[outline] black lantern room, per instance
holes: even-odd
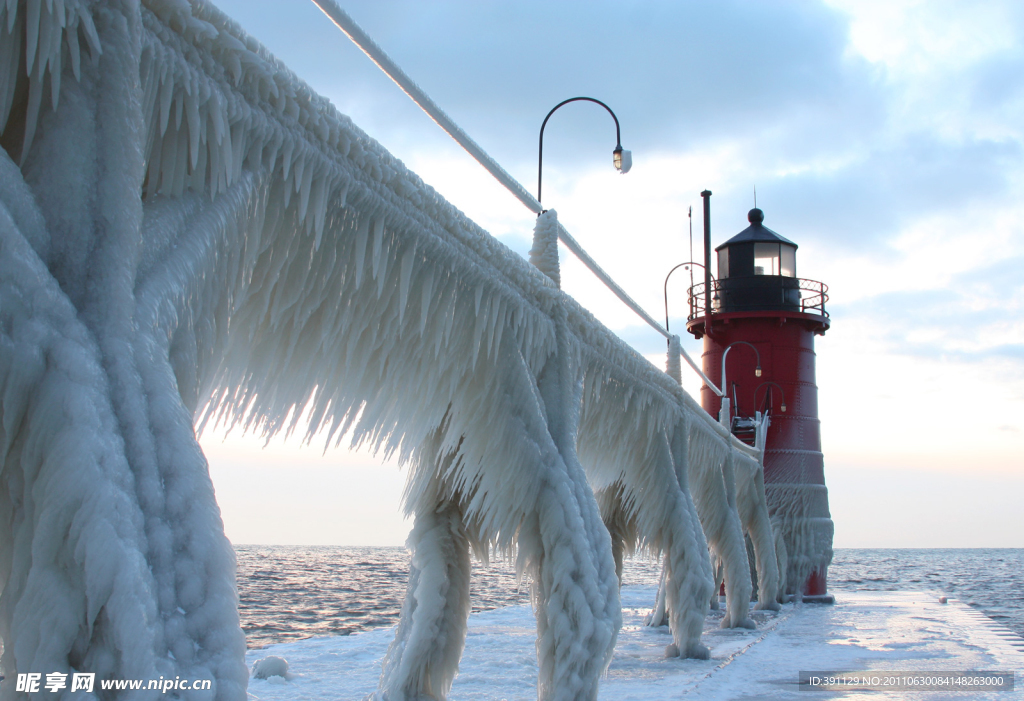
[[[718,282],[713,307],[715,312],[724,313],[741,311],[776,310],[801,311],[801,298],[799,281],[796,276],[795,244],[763,225],[764,213],[755,207],[747,214],[750,226],[716,248],[718,259]]]

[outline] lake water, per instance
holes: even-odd
[[[241,620],[250,648],[321,635],[345,635],[397,623],[408,577],[409,555],[403,547],[236,546]],[[967,603],[1024,637],[1024,549],[836,549],[829,573],[829,591],[841,599],[842,591],[916,590],[940,593]],[[474,612],[529,602],[528,586],[519,589],[511,562],[493,561],[488,565],[474,563],[470,595]],[[623,584],[657,584],[660,573],[659,562],[637,557],[626,562]]]

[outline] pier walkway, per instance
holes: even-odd
[[[954,598],[941,605],[936,594],[921,592],[836,592],[836,605],[788,604],[779,612],[753,612],[757,630],[719,630],[720,611],[710,612],[703,640],[711,649],[710,661],[665,659],[664,648],[672,641],[667,627],[653,630],[641,625],[655,595],[651,587],[627,587],[622,591],[623,624],[612,664],[601,684],[600,700],[639,701],[685,698],[733,700],[744,699],[874,699],[909,698],[919,701],[958,699],[1006,701],[1024,698],[1024,639]],[[394,636],[391,628],[345,637],[317,638],[248,652],[248,664],[272,654],[288,659],[292,679],[250,680],[249,698],[260,701],[311,699],[360,699],[376,689],[381,659]],[[464,656],[450,696],[451,701],[536,700],[535,627],[530,607],[519,606],[472,615]],[[953,671],[1014,671],[1016,684],[1014,691],[851,691],[799,690],[798,681],[800,671],[893,672]]]

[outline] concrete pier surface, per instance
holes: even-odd
[[[601,685],[599,700],[618,701],[689,698],[710,699],[797,699],[808,701],[841,698],[937,700],[942,699],[1024,699],[1024,639],[954,598],[940,604],[940,593],[835,591],[836,604],[785,604],[779,612],[752,611],[758,629],[720,630],[721,611],[712,611],[705,624],[704,642],[711,650],[711,658],[705,661],[664,658],[671,637],[667,627],[652,629],[642,625],[656,594],[652,587],[627,587],[622,590],[623,623],[613,661]],[[248,652],[249,665],[271,654],[288,660],[290,679],[251,680],[249,692],[253,700],[359,699],[376,689],[381,660],[394,634],[391,628],[350,636],[315,638]],[[452,701],[486,700],[527,701],[537,698],[534,620],[530,606],[517,606],[473,615],[459,674],[448,698]],[[930,690],[891,686],[901,678],[911,685],[945,680],[951,672],[1013,672],[1013,690],[972,684],[973,691],[958,691],[949,686]],[[799,687],[800,672],[847,672],[843,691]],[[876,688],[854,686],[855,677],[868,677]]]

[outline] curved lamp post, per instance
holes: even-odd
[[[738,345],[745,345],[753,349],[757,357],[757,365],[755,369],[755,376],[760,377],[762,373],[760,365],[760,360],[759,353],[754,345],[745,341],[736,341],[728,345],[722,354],[722,368],[721,383],[724,392],[727,383],[726,380],[726,359],[729,352],[732,347]]]
[[[730,400],[728,396],[726,373],[726,359],[729,352],[733,346],[740,345],[745,345],[753,349],[757,357],[757,365],[755,369],[755,376],[760,378],[761,374],[760,359],[759,353],[754,345],[745,341],[735,341],[725,348],[722,356],[721,377],[722,400],[720,412],[719,421],[728,428],[731,421],[731,411]]]
[[[758,390],[762,387],[768,385],[778,388],[782,397],[782,402],[780,408],[782,413],[786,413],[785,395],[782,387],[776,383],[771,381],[764,381],[754,390],[754,405],[757,406],[756,398]]]
[[[692,261],[686,261],[675,266],[670,270],[665,279],[663,287],[664,293],[665,317],[665,327],[666,331],[669,331],[669,323],[668,302],[667,287],[671,274],[681,267],[693,265],[704,268],[703,264]],[[718,281],[712,275],[712,280]]]
[[[613,151],[613,164],[620,173],[625,174],[630,170],[632,164],[631,157],[631,152],[622,148],[621,143],[619,122],[613,111],[604,103],[599,100],[588,97],[575,97],[563,101],[551,109],[543,121],[540,131],[538,158],[538,189],[537,200],[539,204],[542,200],[542,168],[544,128],[554,112],[564,105],[576,101],[587,101],[595,103],[605,108],[615,121],[616,135],[616,145]]]

